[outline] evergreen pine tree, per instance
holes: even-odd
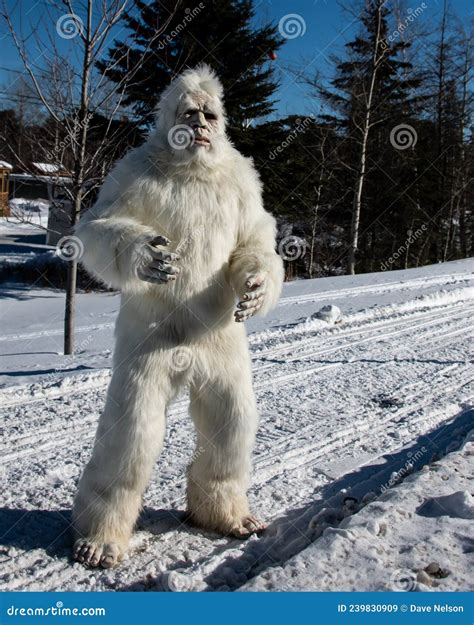
[[[355,39],[346,44],[347,58],[337,60],[335,75],[329,88],[319,88],[319,92],[331,109],[326,118],[340,134],[343,146],[340,153],[346,170],[353,172],[346,176],[355,191],[352,212],[351,240],[353,236],[354,212],[359,208],[358,239],[355,250],[359,270],[379,270],[381,263],[407,234],[405,199],[398,201],[394,192],[403,163],[405,176],[407,155],[393,149],[390,143],[390,133],[395,125],[413,123],[414,106],[417,101],[416,89],[420,84],[420,78],[413,76],[411,64],[401,57],[401,52],[411,46],[409,42],[398,39],[392,44],[389,40],[389,26],[390,10],[382,0],[370,0],[364,4],[360,14],[361,32]],[[384,217],[385,224],[379,220],[379,215]],[[382,237],[380,229],[386,229]]]
[[[111,80],[118,82],[124,79],[130,67],[134,67],[138,58],[148,49],[140,66],[129,83],[125,104],[131,105],[139,117],[148,125],[153,122],[153,111],[161,91],[169,84],[171,79],[186,68],[205,62],[216,70],[224,86],[226,111],[228,118],[228,133],[237,146],[247,153],[251,151],[254,122],[266,117],[274,111],[273,95],[277,87],[271,56],[283,43],[276,26],[269,24],[259,28],[253,23],[254,13],[253,0],[213,0],[205,3],[191,0],[155,0],[148,4],[140,0],[135,1],[140,13],[127,15],[126,22],[131,31],[131,40],[127,43],[116,41],[114,46],[109,52],[109,59],[100,64],[100,68]],[[162,29],[158,39],[155,34]]]

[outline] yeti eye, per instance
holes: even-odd
[[[209,112],[206,112],[205,114],[205,118],[208,120],[215,120],[217,119],[217,115],[213,113]]]
[[[197,113],[199,111],[196,109],[190,109],[186,111],[185,110],[184,116],[188,118]]]

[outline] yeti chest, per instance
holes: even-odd
[[[238,224],[236,203],[227,197],[224,191],[207,184],[189,184],[173,185],[164,190],[164,197],[155,227],[162,230],[171,240],[170,249],[177,251],[185,264],[213,272],[219,270],[228,260],[236,244]]]

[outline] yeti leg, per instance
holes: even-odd
[[[159,354],[148,354],[137,357],[116,369],[109,387],[106,405],[99,422],[92,456],[81,478],[73,510],[73,525],[76,538],[73,557],[86,565],[112,567],[122,559],[141,506],[141,499],[163,441],[165,428],[165,411],[171,392],[169,373],[161,366]]]
[[[206,351],[199,351],[200,372],[191,387],[191,412],[197,431],[197,446],[188,473],[187,502],[191,521],[200,527],[243,538],[264,529],[265,525],[250,514],[246,493],[251,465],[251,455],[258,419],[255,399],[252,387],[250,364],[245,335],[239,330],[223,338],[214,345],[206,345]]]

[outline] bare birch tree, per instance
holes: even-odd
[[[59,0],[46,8],[42,19],[27,32],[18,32],[14,24],[14,12],[22,9],[21,0],[12,7],[2,0],[2,17],[41,105],[57,135],[53,158],[60,165],[66,151],[70,159],[71,186],[67,190],[73,207],[69,217],[71,234],[80,216],[81,208],[105,175],[104,158],[117,138],[118,131],[115,117],[122,111],[126,89],[140,66],[139,58],[118,83],[109,83],[104,72],[97,71],[97,64],[115,37],[125,14],[132,4],[130,0],[105,0],[99,3],[92,0]],[[64,326],[64,354],[73,354],[77,266],[80,254],[79,242],[72,235],[66,244],[68,260]],[[101,137],[90,150],[90,135],[95,115],[106,116],[107,122],[101,129]],[[152,44],[167,27],[167,21],[157,28]],[[108,67],[121,60],[112,57],[108,62]],[[36,52],[32,52],[32,40],[36,41]]]
[[[372,115],[377,75],[384,58],[385,49],[382,45],[382,38],[383,8],[386,0],[375,0],[375,31],[372,40],[373,46],[371,64],[369,74],[368,89],[364,91],[362,102],[363,111],[361,123],[353,120],[359,135],[359,153],[354,190],[350,236],[350,241],[348,253],[347,270],[349,274],[355,274],[356,256],[358,247],[361,211],[363,194],[367,165],[367,154],[369,135],[372,125]]]

